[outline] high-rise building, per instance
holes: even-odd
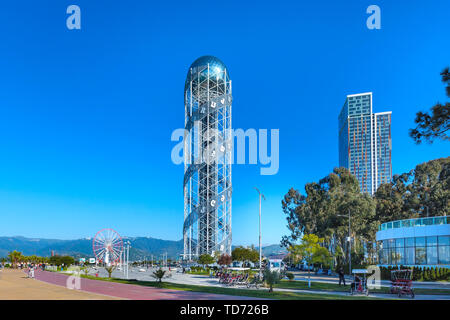
[[[372,92],[366,93],[348,95],[343,107],[338,117],[339,139],[339,166],[348,168],[352,174],[356,176],[359,182],[361,191],[374,194],[379,186],[384,183],[390,183],[392,175],[391,154],[392,147],[391,136],[391,112],[372,113]]]
[[[225,253],[231,255],[231,196],[232,192],[231,177],[232,147],[231,112],[231,82],[228,71],[224,63],[214,56],[203,56],[193,62],[189,69],[185,84],[185,131],[184,146],[185,166],[183,187],[184,195],[184,221],[183,230],[184,248],[183,259],[191,260],[203,254]]]

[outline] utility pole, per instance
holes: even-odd
[[[259,196],[259,279],[262,279],[262,254],[261,235],[261,196],[265,201],[265,197],[255,186],[254,189],[258,192]]]

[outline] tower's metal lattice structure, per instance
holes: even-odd
[[[184,151],[185,169],[183,185],[184,197],[184,223],[183,228],[184,250],[183,259],[191,260],[203,254],[212,254],[217,252],[231,254],[231,245],[232,235],[231,228],[232,206],[231,202],[232,188],[231,178],[232,146],[231,114],[232,108],[232,86],[226,66],[217,57],[205,56],[196,60],[189,69],[185,84],[185,124]]]

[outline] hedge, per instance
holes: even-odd
[[[450,281],[450,269],[446,268],[434,267],[412,267],[413,271],[412,278],[415,281]],[[381,280],[391,280],[391,271],[399,269],[397,266],[391,266],[387,267],[380,267],[381,275]],[[400,266],[401,269],[412,269],[409,267]]]

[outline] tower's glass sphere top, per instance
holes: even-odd
[[[219,58],[212,56],[207,55],[205,56],[200,57],[193,62],[189,68],[188,74],[187,76],[187,80],[191,78],[191,72],[196,72],[197,67],[206,67],[209,63],[210,76],[218,75],[222,75],[225,70],[227,69],[225,65]],[[227,72],[228,74],[228,69]]]
[[[208,56],[203,56],[197,59],[191,64],[190,68],[192,68],[200,66],[207,66],[209,63],[211,69],[215,70],[217,68],[221,69],[222,71],[226,69],[226,67],[224,63],[218,58],[213,56],[210,56],[206,55]]]

